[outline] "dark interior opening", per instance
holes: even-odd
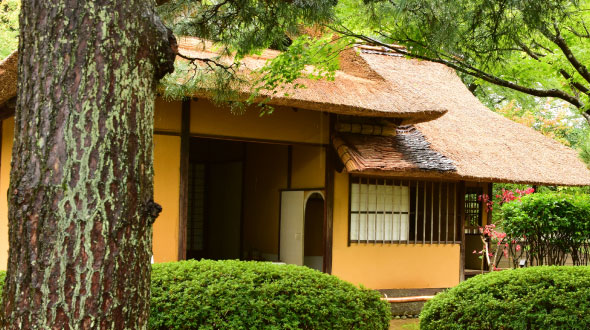
[[[325,203],[323,197],[318,193],[313,193],[308,199],[305,206],[304,239],[304,265],[317,270],[322,271],[324,253],[323,248],[323,228]]]
[[[241,250],[242,191],[243,183],[244,151],[244,143],[232,141],[195,138],[191,140],[189,161],[188,192],[187,247],[187,259],[239,259]]]

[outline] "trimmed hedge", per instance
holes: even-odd
[[[391,316],[389,305],[381,300],[378,292],[356,287],[335,277],[304,267],[289,265],[275,265],[267,262],[213,261],[207,260],[197,261],[193,260],[152,265],[151,312],[149,322],[149,329],[384,329],[388,329]],[[6,272],[0,270],[0,298],[2,293]]]
[[[420,328],[424,330],[431,329],[568,329],[590,329],[590,267],[554,266],[542,266],[494,272],[474,277],[453,288],[439,294],[425,305],[420,317]]]
[[[218,261],[203,260],[201,261],[185,261],[153,265],[151,311],[149,327],[153,329],[384,329],[388,329],[391,316],[389,305],[381,300],[378,292],[356,287],[335,277],[304,267],[289,265],[277,265],[266,262]]]

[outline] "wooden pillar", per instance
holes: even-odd
[[[186,260],[187,229],[188,207],[188,185],[189,163],[190,141],[190,119],[191,101],[188,97],[182,100],[181,131],[180,162],[180,182],[179,205],[179,231],[178,260]]]
[[[333,219],[334,197],[335,156],[337,157],[332,145],[332,135],[335,122],[335,116],[330,113],[329,122],[329,143],[326,147],[325,154],[326,163],[325,168],[325,202],[324,231],[324,247],[323,272],[331,275],[332,269],[332,257],[333,235]]]
[[[465,279],[464,271],[465,267],[465,205],[465,198],[466,186],[465,181],[460,181],[458,185],[457,194],[457,201],[458,203],[457,208],[460,221],[459,222],[460,247],[460,261],[459,265],[460,269],[460,281],[464,281]]]

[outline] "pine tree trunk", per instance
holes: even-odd
[[[7,277],[3,300],[3,318],[7,329],[141,329],[146,327],[149,311],[149,297],[152,224],[161,209],[153,200],[152,133],[155,84],[162,75],[171,70],[175,51],[175,39],[154,14],[154,1],[141,0],[65,1],[23,0],[20,21],[18,93],[15,121],[15,136],[9,195],[9,234],[10,246]]]

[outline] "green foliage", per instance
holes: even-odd
[[[590,187],[587,186],[581,187],[553,186],[536,186],[536,193],[559,193],[571,195],[590,194]],[[493,183],[493,190],[492,199],[495,205],[500,205],[501,203],[503,190],[515,191],[517,190],[525,190],[532,187],[531,185],[507,183]],[[494,207],[492,214],[492,223],[493,223],[501,227],[503,215],[501,207]]]
[[[378,292],[356,287],[335,277],[303,267],[256,262],[194,260],[153,265],[151,312],[149,327],[153,329],[382,329],[388,329],[390,316],[388,303],[380,301]]]
[[[516,201],[502,205],[503,220],[501,224],[508,237],[526,237],[529,260],[536,264],[564,264],[566,255],[571,255],[575,264],[588,264],[587,241],[590,237],[590,195],[572,195],[560,193],[537,193],[522,197],[521,201]]]
[[[288,91],[282,91],[283,87],[288,86],[292,90],[307,87],[301,83],[296,82],[297,79],[304,78],[316,80],[319,79],[334,80],[335,73],[339,66],[338,59],[338,54],[344,49],[349,46],[349,39],[345,38],[333,39],[332,35],[328,34],[318,38],[314,38],[304,35],[294,40],[287,50],[269,62],[262,68],[258,72],[258,77],[253,84],[253,92],[248,100],[251,103],[258,98],[261,93],[266,92],[265,95],[276,96],[281,92],[284,94],[280,96],[289,97]],[[268,96],[259,104],[261,105],[268,100]]]
[[[18,18],[20,10],[20,0],[0,0],[0,60],[5,58],[17,48],[18,44]]]
[[[206,90],[215,102],[230,102],[236,110],[260,100],[261,92],[274,90],[299,78],[309,76],[310,72],[303,72],[304,65],[315,65],[312,76],[330,78],[337,66],[332,50],[338,43],[332,46],[325,37],[316,38],[300,37],[306,26],[327,23],[333,16],[333,9],[337,1],[311,0],[292,1],[274,0],[269,1],[243,0],[217,0],[209,1],[175,0],[158,7],[158,12],[177,35],[193,36],[212,41],[216,54],[213,58],[194,58],[190,66],[178,65],[176,74],[162,82],[165,97],[178,98],[198,90]],[[242,65],[242,61],[245,56],[258,53],[270,47],[283,51],[287,51],[289,55],[282,55],[271,61],[257,73],[248,72]],[[239,92],[250,97],[240,97]],[[296,84],[294,88],[304,87]]]
[[[484,329],[587,329],[590,325],[590,267],[542,266],[494,272],[472,278],[447,291],[440,293],[433,299],[425,304],[420,316],[420,328],[424,330],[465,329],[479,330]]]
[[[209,40],[223,47],[220,53],[228,54],[235,51],[238,60],[246,55],[268,48],[272,45],[285,45],[285,35],[297,35],[304,24],[323,23],[332,17],[335,0],[306,0],[294,1],[272,0],[267,1],[247,0],[217,0],[205,1],[183,0],[174,0],[158,7],[158,11],[165,22],[177,35],[185,35],[198,37]]]
[[[280,96],[289,97],[289,91],[307,87],[295,81],[300,78],[333,80],[339,64],[337,56],[342,49],[348,46],[348,39],[344,38],[332,40],[332,35],[325,35],[315,38],[304,35],[293,40],[291,45],[275,58],[267,62],[265,66],[253,72],[249,70],[235,57],[231,59],[220,54],[210,58],[220,64],[200,65],[176,61],[175,66],[175,72],[162,80],[160,90],[165,98],[178,100],[197,91],[207,91],[214,103],[229,105],[234,112],[244,111],[245,106],[257,103],[262,109],[261,115],[272,111],[272,107],[266,105],[269,97]]]
[[[4,287],[5,285],[6,271],[0,271],[0,306],[3,306],[2,301]],[[5,324],[4,319],[4,314],[1,310],[0,312],[0,324]]]

